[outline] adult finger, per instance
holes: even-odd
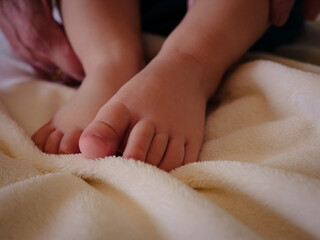
[[[65,33],[57,23],[51,30],[53,35],[51,39],[54,39],[55,42],[52,43],[51,46],[52,51],[51,52],[50,59],[54,65],[61,69],[63,73],[69,76],[74,79],[81,81],[85,77],[84,71],[82,65],[79,60],[72,48],[67,38]]]
[[[320,10],[320,1],[318,0],[304,0],[302,3],[302,8],[303,14],[306,20],[315,20],[319,14]]]
[[[0,0],[0,24],[15,53],[25,60],[38,70],[42,75],[47,77],[53,75],[57,68],[61,69],[64,75],[78,80],[82,80],[84,76],[81,64],[70,45],[63,29],[53,18],[51,8],[49,1],[43,0],[32,0],[2,1]]]
[[[291,11],[294,5],[295,0],[270,0],[270,23],[276,26],[283,26],[286,22],[289,17]]]

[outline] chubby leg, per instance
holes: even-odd
[[[185,18],[167,39],[159,54],[140,72],[124,85],[120,89],[99,111],[96,117],[88,126],[82,134],[80,140],[80,150],[87,158],[97,158],[115,154],[118,149],[123,149],[123,156],[147,162],[168,171],[179,166],[196,161],[202,142],[205,119],[206,102],[214,93],[219,82],[226,69],[244,53],[262,34],[268,26],[269,0],[196,0],[192,5]]]
[[[140,36],[139,5],[138,0],[119,0],[115,1],[109,0],[79,0],[75,1],[61,0],[61,9],[66,31],[71,44],[83,65],[86,75],[85,79],[77,92],[53,117],[50,121],[36,132],[32,137],[37,146],[42,150],[48,153],[75,153],[79,152],[78,141],[83,130],[94,118],[101,107],[118,91],[120,87],[141,70],[144,65]]]

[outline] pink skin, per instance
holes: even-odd
[[[0,0],[0,27],[7,38],[14,52],[23,59],[32,65],[42,76],[50,78],[56,71],[57,68],[60,68],[68,78],[75,79],[81,81],[84,77],[83,70],[81,64],[70,45],[63,29],[52,17],[51,8],[48,0],[16,0],[12,1],[4,0]]]

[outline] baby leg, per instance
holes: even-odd
[[[79,89],[75,94],[53,117],[48,123],[41,128],[33,135],[32,139],[40,149],[48,153],[75,153],[79,152],[78,141],[83,130],[94,118],[99,109],[117,92],[119,88],[138,72],[140,71],[144,64],[143,56],[140,37],[139,6],[138,0],[130,0],[132,1],[120,0],[115,1],[107,0],[79,0],[75,1],[61,0],[61,10],[65,28],[69,39],[84,68],[86,76],[82,84]]]
[[[146,162],[168,171],[179,166],[196,161],[202,142],[207,100],[211,97],[226,69],[254,43],[268,26],[268,0],[257,1],[253,0],[196,0],[182,22],[167,39],[159,54],[140,72],[124,85],[120,89],[99,111],[95,118],[84,131],[80,139],[80,150],[86,157],[93,158],[108,156],[116,153],[119,148],[124,148],[123,156]]]

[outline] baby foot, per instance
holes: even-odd
[[[196,161],[202,142],[205,118],[206,98],[198,82],[194,81],[195,74],[189,74],[187,70],[178,71],[180,66],[171,65],[167,62],[154,61],[127,83],[101,108],[96,116],[81,135],[79,145],[83,156],[93,159],[113,155],[120,149],[124,149],[123,156],[146,162],[167,171],[188,163]]]
[[[110,68],[105,68],[101,70],[93,71],[85,78],[81,86],[70,100],[57,111],[52,119],[35,133],[32,137],[32,139],[38,147],[41,150],[47,153],[56,154],[64,154],[79,153],[79,139],[82,132],[94,118],[98,111],[117,91],[120,87],[138,71],[136,68],[130,70],[126,65],[126,68],[120,68],[118,73],[114,67],[111,71]]]

